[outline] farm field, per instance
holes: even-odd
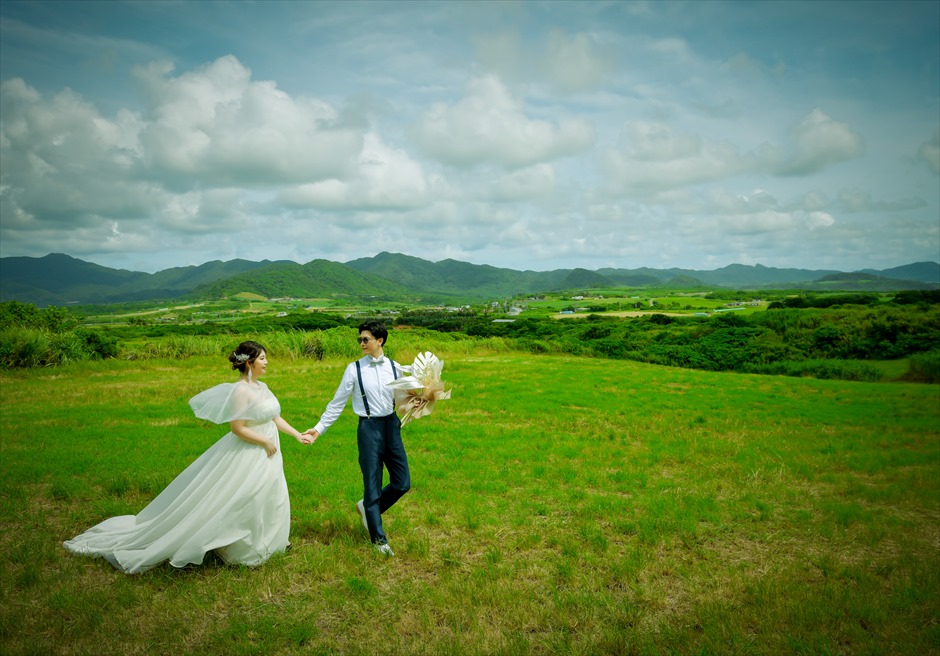
[[[228,429],[193,418],[186,400],[206,387],[235,379],[225,360],[218,357],[77,363],[59,368],[7,370],[0,374],[0,521],[0,654],[29,654],[886,654],[940,654],[940,385],[867,383],[706,372],[610,360],[480,350],[439,353],[453,395],[432,414],[403,428],[412,469],[413,489],[386,515],[385,526],[397,556],[384,560],[371,550],[352,505],[361,493],[351,410],[311,447],[281,437],[292,508],[292,549],[258,568],[228,567],[215,560],[180,571],[166,565],[139,576],[123,576],[105,562],[69,555],[60,543],[107,517],[135,513]],[[280,400],[284,417],[301,430],[313,425],[336,388],[345,360],[281,359],[272,351],[267,383]]]

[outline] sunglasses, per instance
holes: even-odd
[[[370,342],[368,341],[372,341],[372,338],[366,337],[360,337],[356,340],[361,344],[364,344]]]

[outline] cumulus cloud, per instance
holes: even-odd
[[[778,207],[778,202],[772,195],[761,189],[756,189],[749,194],[734,194],[722,188],[710,190],[706,195],[708,211],[727,214],[734,214],[751,213],[773,209]]]
[[[171,77],[172,68],[164,63],[136,69],[135,74],[147,91],[151,102],[149,113],[153,118],[139,135],[153,168],[166,173],[178,185],[195,179],[204,185],[233,185],[260,186],[293,182],[300,183],[339,177],[347,173],[362,147],[362,136],[358,130],[343,127],[336,111],[326,103],[312,98],[292,98],[268,81],[251,81],[251,72],[233,56],[225,56],[195,71]]]
[[[812,211],[820,210],[828,207],[830,202],[827,194],[821,190],[812,190],[803,194],[801,201],[802,207],[807,210]]]
[[[110,118],[69,88],[47,98],[18,78],[4,81],[0,90],[0,209],[4,241],[28,242],[34,239],[66,244],[73,253],[104,250],[151,250],[168,247],[176,235],[234,234],[255,225],[251,216],[267,199],[249,199],[250,193],[265,195],[291,184],[301,188],[328,180],[343,189],[339,204],[389,208],[421,205],[426,199],[426,185],[420,166],[403,153],[386,147],[375,135],[368,139],[327,103],[311,98],[292,98],[268,82],[252,82],[250,71],[229,55],[194,71],[173,77],[173,67],[159,62],[135,71],[147,100],[139,113],[123,109]]]
[[[918,151],[918,158],[925,163],[930,170],[936,175],[940,175],[940,130],[938,128],[930,139],[922,144]]]
[[[695,133],[677,134],[668,123],[660,121],[629,121],[623,126],[618,147],[607,151],[601,157],[601,165],[608,181],[602,190],[607,194],[639,197],[660,194],[665,191],[726,179],[742,174],[768,174],[785,177],[805,175],[818,172],[833,164],[860,156],[864,150],[863,139],[844,123],[836,121],[817,109],[802,119],[791,132],[789,142],[782,147],[765,142],[749,153],[727,140],[708,140]]]
[[[230,188],[195,191],[167,196],[159,214],[155,218],[156,224],[173,232],[193,234],[218,234],[237,233],[248,228],[253,224],[244,191],[238,189]]]
[[[0,86],[3,119],[0,123],[0,207],[6,228],[37,229],[53,226],[62,228],[101,222],[111,218],[133,219],[146,216],[158,192],[151,184],[133,177],[132,170],[140,151],[136,137],[142,124],[140,116],[124,110],[112,119],[106,118],[74,92],[66,89],[47,100],[20,79],[11,79]],[[114,184],[123,185],[119,193],[115,193]]]
[[[839,191],[838,198],[843,211],[851,213],[874,212],[896,212],[917,209],[926,205],[925,200],[918,198],[907,198],[890,201],[883,201],[873,200],[870,193],[858,188],[846,188]]]
[[[649,195],[661,191],[728,177],[754,167],[754,157],[740,153],[735,146],[725,141],[708,142],[694,134],[677,134],[667,125],[661,122],[631,121],[623,126],[619,147],[608,151],[602,157],[602,165],[607,177],[606,193],[614,195]]]
[[[455,104],[434,103],[411,130],[411,136],[424,154],[446,164],[459,167],[470,167],[480,165],[495,165],[508,168],[520,168],[576,154],[590,147],[595,142],[595,129],[589,121],[579,118],[561,118],[555,123],[526,116],[522,103],[513,98],[501,81],[493,75],[473,79],[467,84],[464,97]]]
[[[831,227],[837,222],[831,214],[820,209],[808,209],[783,207],[773,195],[762,189],[756,189],[748,194],[733,194],[723,189],[710,191],[703,195],[703,202],[698,207],[692,208],[692,214],[702,214],[713,217],[722,230],[732,234],[745,235],[755,235],[788,231],[797,232]]]
[[[561,91],[572,92],[593,89],[599,87],[605,76],[615,68],[609,53],[600,54],[591,36],[585,33],[570,35],[560,30],[553,30],[549,36],[544,60],[548,77]]]
[[[864,139],[845,123],[833,119],[819,109],[815,109],[795,126],[791,133],[794,149],[792,155],[777,171],[780,175],[795,176],[806,175],[818,172],[833,164],[859,157],[864,153]]]
[[[303,207],[338,210],[367,209],[403,210],[421,207],[428,202],[429,184],[420,165],[408,156],[404,151],[387,146],[376,133],[371,132],[365,136],[362,150],[359,156],[355,174],[343,181],[337,178],[290,187],[281,192],[280,199],[286,206],[296,208]]]
[[[525,43],[518,31],[503,31],[476,36],[476,59],[488,70],[510,82],[529,82],[544,83],[556,90],[566,94],[598,88],[616,69],[613,53],[607,48],[598,44],[594,36],[586,32],[571,33],[560,29],[553,29],[539,42]]]
[[[499,178],[492,183],[490,194],[493,200],[505,202],[513,202],[542,199],[550,196],[555,189],[556,183],[556,176],[555,167],[550,164],[543,163],[512,172]]]

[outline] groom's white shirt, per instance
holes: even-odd
[[[377,359],[367,355],[358,360],[361,368],[362,381],[372,417],[381,417],[394,413],[394,398],[392,390],[386,384],[395,379],[390,358],[384,356]],[[315,427],[318,434],[322,435],[332,425],[342,412],[348,399],[352,398],[352,407],[355,414],[361,417],[367,416],[362,398],[358,389],[358,381],[355,360],[346,367],[341,381],[332,399]],[[401,376],[401,366],[396,362],[396,368]]]

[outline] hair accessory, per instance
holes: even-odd
[[[238,354],[234,354],[235,360],[239,362],[245,362],[251,358],[248,354],[240,353]]]

